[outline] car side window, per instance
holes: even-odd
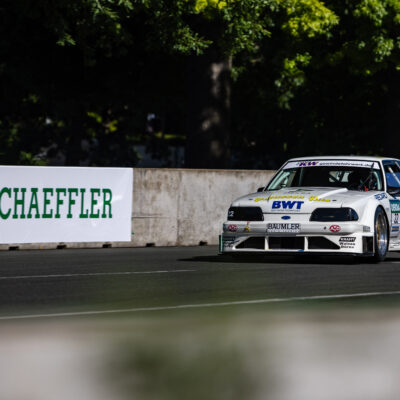
[[[374,170],[373,173],[373,178],[372,183],[375,187],[372,189],[377,190],[383,190],[384,186],[383,187],[382,174],[379,172],[381,171]]]
[[[394,160],[389,160],[391,161],[384,161],[383,163],[385,174],[387,185],[389,189],[389,187],[396,188],[400,187],[400,167],[399,162]]]

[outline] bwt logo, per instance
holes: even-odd
[[[299,167],[315,166],[319,163],[316,161],[310,161],[308,162],[301,162],[299,163]]]
[[[303,201],[274,201],[272,204],[272,209],[295,209],[300,210],[302,205],[305,202]]]

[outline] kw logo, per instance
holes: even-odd
[[[316,161],[309,161],[307,162],[301,162],[298,164],[300,168],[301,167],[314,166],[318,165],[318,162]]]
[[[272,204],[272,209],[291,209],[289,210],[295,209],[300,210],[302,205],[305,202],[303,201],[274,201]]]

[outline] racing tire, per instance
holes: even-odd
[[[377,262],[383,261],[385,258],[387,253],[389,241],[388,230],[388,223],[383,209],[380,207],[376,209],[374,220],[374,256],[372,257],[372,261]]]

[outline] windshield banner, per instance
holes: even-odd
[[[46,167],[0,166],[1,179],[0,190],[0,244],[19,243],[72,242],[94,242],[131,241],[131,221],[133,178],[133,169],[125,168]]]
[[[373,164],[373,169],[379,169],[379,165],[377,162],[369,161],[371,162],[359,160],[314,160],[306,161],[308,160],[301,161],[294,161],[287,163],[283,168],[286,169],[304,167],[352,167],[371,168]]]

